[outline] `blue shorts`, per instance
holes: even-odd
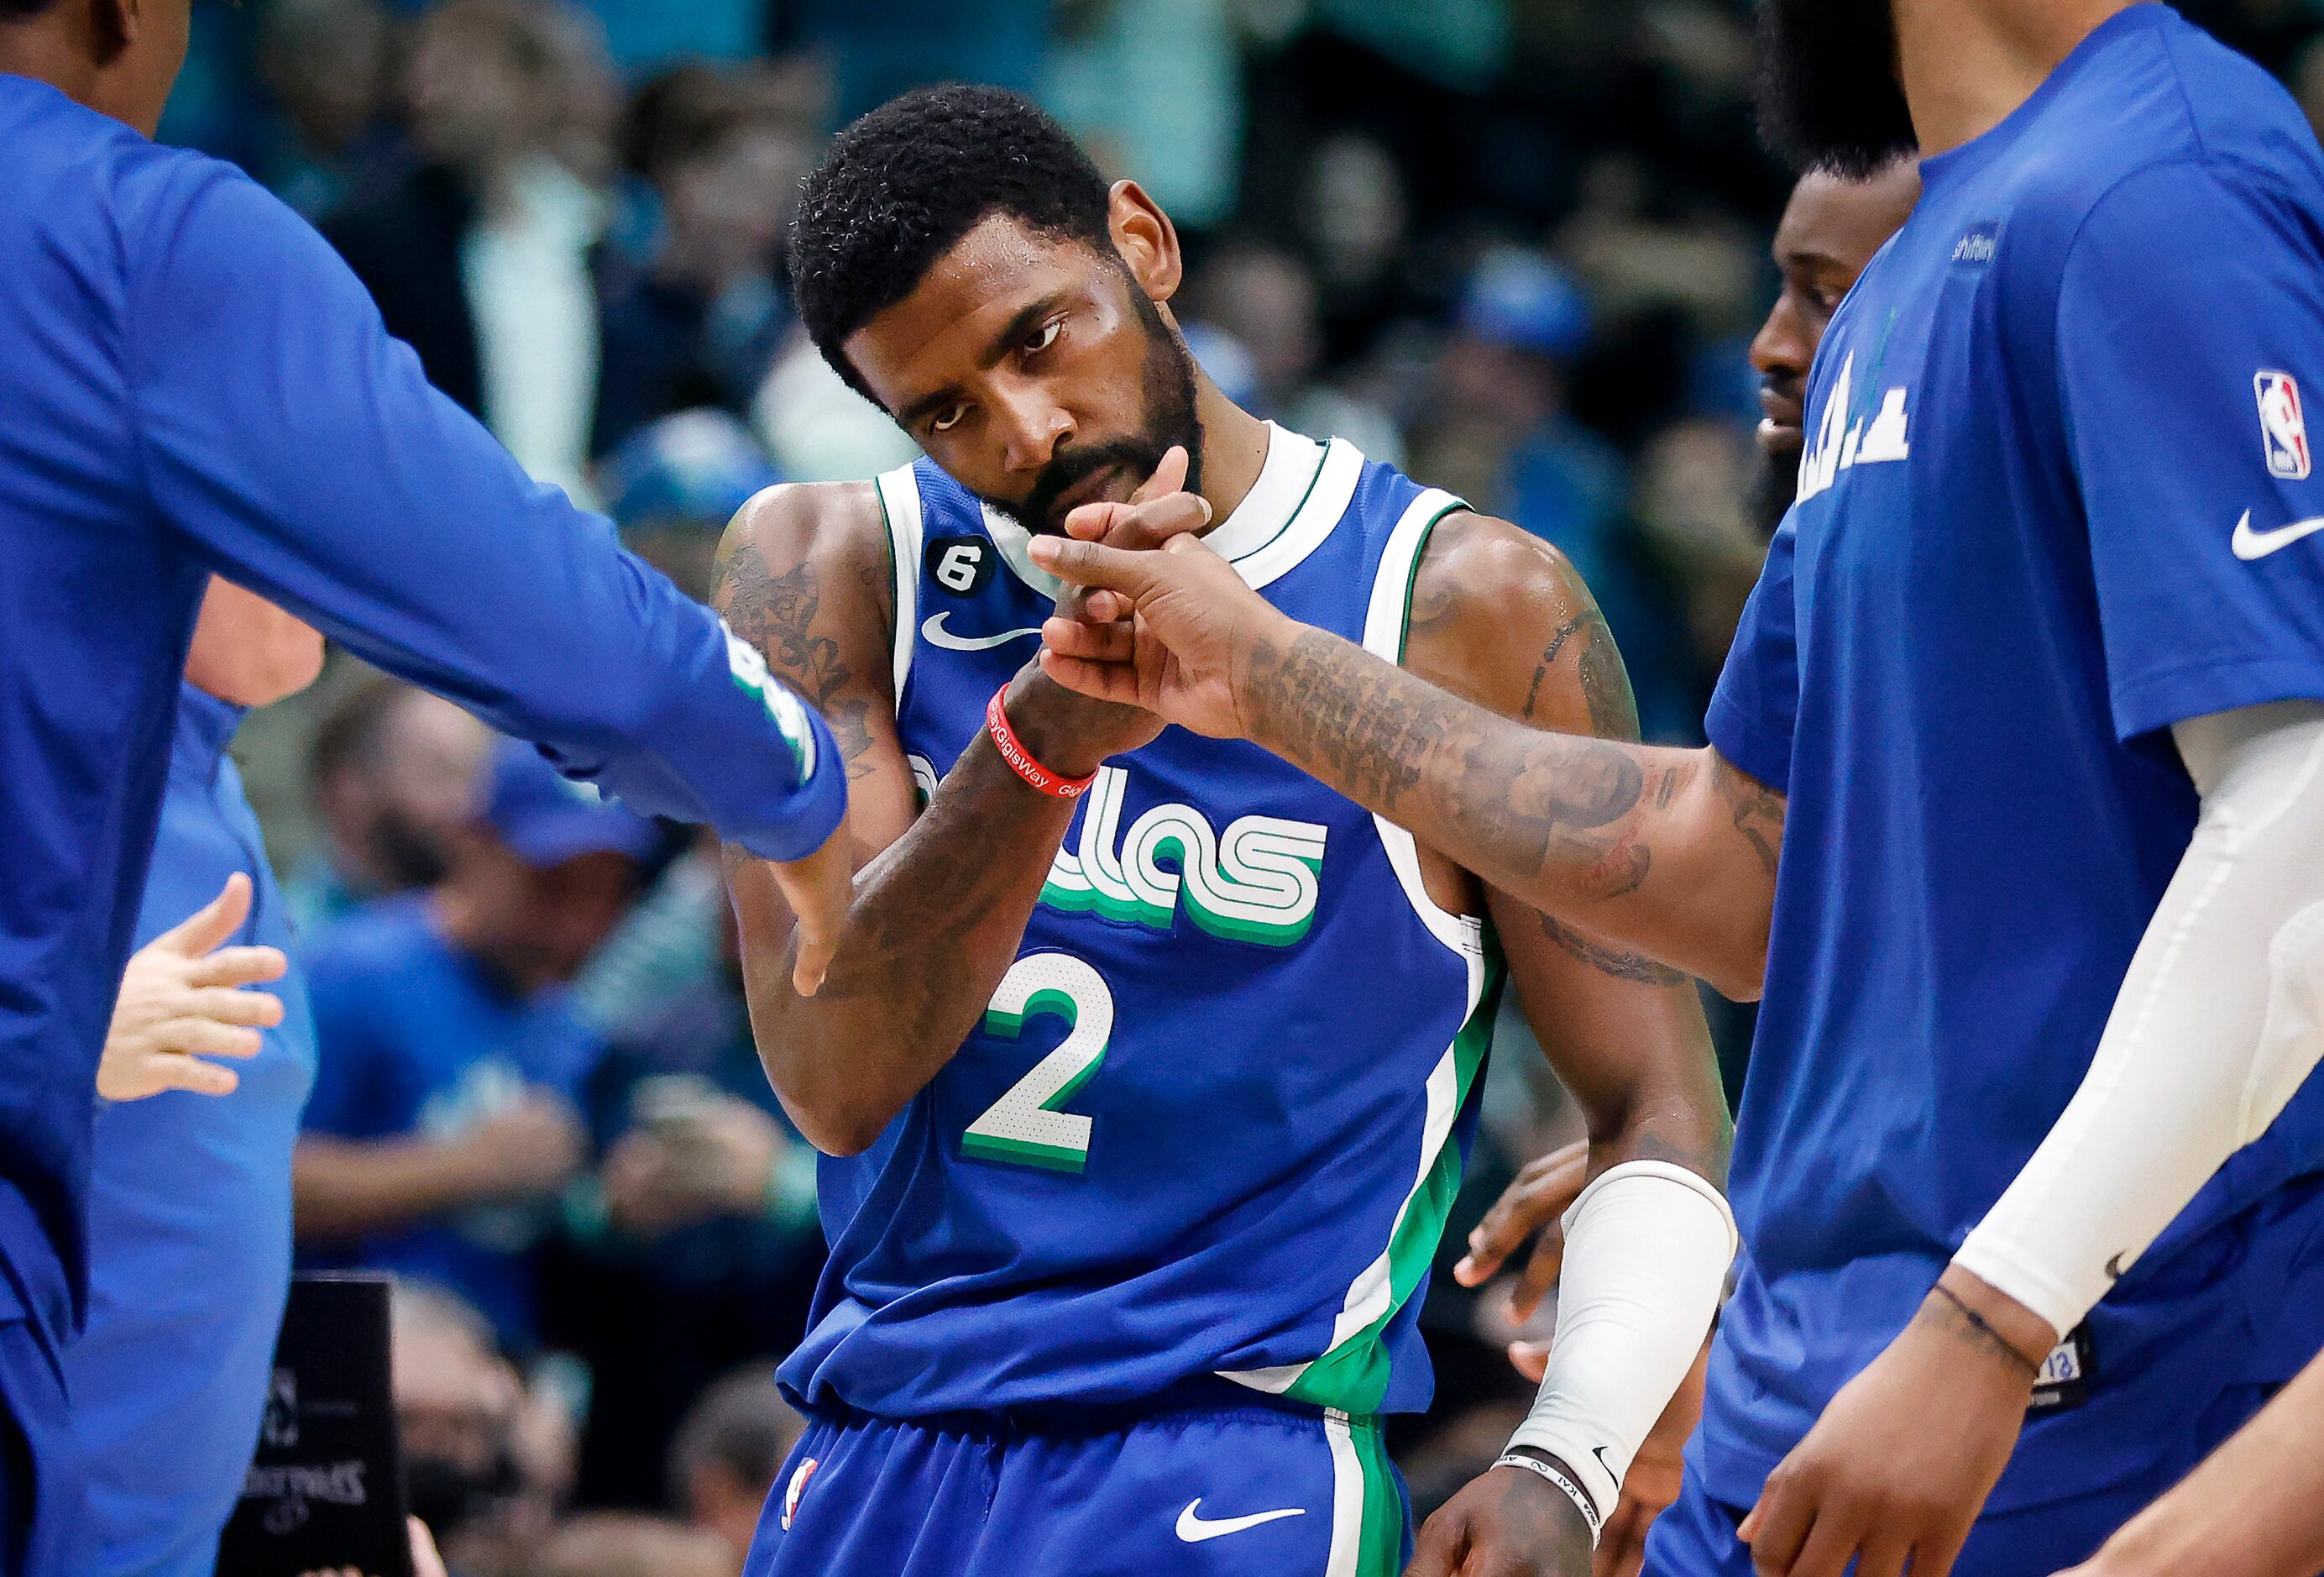
[[[1101,1430],[1008,1422],[961,1425],[816,1414],[776,1480],[750,1551],[743,1577],[1027,1577],[1042,1573],[1120,1577],[1164,1572],[1204,1577],[1397,1577],[1408,1555],[1406,1501],[1373,1419],[1258,1405],[1162,1411],[1111,1421]]]
[[[0,1321],[0,1577],[63,1577],[71,1564],[63,1554],[64,1536],[80,1521],[80,1475],[72,1461],[74,1433],[69,1422],[61,1372],[29,1321],[19,1317]]]
[[[1952,1569],[1953,1577],[2052,1577],[2087,1560],[2111,1534],[2174,1485],[2191,1467],[2256,1413],[2276,1387],[2232,1387],[2197,1423],[2190,1451],[2176,1451],[2128,1480],[2085,1494],[1989,1515],[1979,1518]],[[1749,1549],[1737,1538],[1737,1528],[1749,1508],[1728,1506],[1711,1498],[1690,1462],[1679,1499],[1658,1518],[1649,1535],[1643,1577],[1754,1577]]]

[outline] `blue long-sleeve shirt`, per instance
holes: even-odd
[[[177,1091],[103,1108],[97,1115],[91,1187],[91,1272],[88,1328],[66,1351],[64,1365],[88,1503],[80,1522],[88,1540],[71,1568],[90,1577],[210,1577],[219,1532],[236,1502],[255,1445],[291,1263],[291,1154],[316,1067],[315,1031],[300,969],[266,988],[284,1001],[283,1022],[263,1032],[259,1055],[235,1066],[239,1088],[223,1098]],[[141,946],[212,900],[233,872],[247,872],[254,888],[250,918],[231,943],[291,947],[290,925],[236,769],[225,753],[243,711],[187,686],[179,712],[161,821],[134,936]]]
[[[604,523],[529,480],[482,428],[428,386],[410,351],[389,338],[359,284],[302,219],[226,164],[151,142],[38,82],[0,78],[0,1319],[22,1307],[51,1339],[77,1325],[86,1282],[84,1233],[94,1067],[129,943],[157,815],[180,668],[204,578],[217,570],[297,612],[373,662],[459,701],[645,812],[705,822],[769,858],[795,858],[821,844],[844,814],[844,771],[826,729],[706,612],[617,547]]]

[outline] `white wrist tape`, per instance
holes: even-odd
[[[2072,1329],[2232,1154],[2264,1132],[2324,1055],[2324,706],[2288,702],[2182,723],[2173,733],[2204,799],[2198,829],[2135,954],[2086,1077],[2044,1140],[1954,1259],[2061,1331]]]
[[[1694,1362],[1719,1306],[1738,1240],[1731,1212],[1717,1187],[1692,1171],[1666,1163],[1641,1160],[1618,1164],[1589,1185],[1563,1218],[1566,1239],[1554,1333],[1546,1372],[1534,1408],[1509,1443],[1555,1456],[1593,1500],[1600,1524],[1613,1514],[1630,1462]]]

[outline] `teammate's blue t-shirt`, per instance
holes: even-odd
[[[1729,1185],[1748,1251],[1719,1333],[1698,1458],[1715,1497],[1745,1506],[1840,1385],[1880,1352],[2050,1129],[2083,1076],[2133,952],[2190,837],[2199,802],[2165,731],[2181,719],[2279,699],[2324,696],[2324,536],[2298,530],[2324,511],[2299,400],[2324,384],[2324,161],[2296,105],[2272,79],[2160,5],[2140,5],[2106,22],[1999,127],[1923,167],[1923,198],[1834,318],[1816,361],[1800,491],[1708,715],[1710,737],[1738,765],[1790,794],[1765,991]],[[2120,1480],[2159,1457],[2224,1385],[2285,1378],[2324,1342],[2323,1196],[2309,1175],[2324,1162],[2324,1092],[2311,1084],[2266,1138],[2240,1153],[2090,1317],[2087,1400],[2035,1414],[1992,1505],[2032,1504]]]
[[[714,617],[614,545],[606,524],[530,481],[488,432],[429,386],[348,270],[304,221],[226,164],[149,140],[42,83],[0,73],[0,1314],[30,1316],[50,1351],[78,1323],[85,1284],[84,1232],[95,1067],[133,932],[160,805],[186,647],[207,576],[216,569],[302,615],[371,661],[455,697],[510,734],[543,741],[640,811],[710,823],[770,857],[793,857],[820,843],[843,813],[844,770],[800,780],[803,759],[836,762],[823,724],[760,687],[754,653],[737,654]]]
[[[318,1072],[304,1120],[307,1131],[361,1141],[410,1136],[447,1139],[501,1111],[527,1090],[544,1091],[579,1105],[582,1084],[604,1056],[603,1042],[574,1012],[569,992],[558,987],[522,998],[512,994],[444,936],[425,896],[384,900],[337,924],[305,954],[318,1038]],[[553,1204],[478,1207],[367,1237],[355,1245],[324,1245],[301,1251],[301,1263],[377,1268],[438,1283],[467,1298],[491,1318],[503,1343],[521,1351],[532,1343],[536,1314],[531,1252],[555,1218]]]
[[[91,1191],[92,1268],[88,1329],[65,1350],[65,1367],[88,1497],[84,1524],[93,1541],[75,1569],[94,1572],[135,1572],[159,1577],[209,1577],[218,1533],[238,1498],[256,1439],[290,1266],[290,1155],[314,1068],[313,1028],[298,970],[265,988],[284,1001],[282,1024],[263,1033],[260,1053],[235,1066],[240,1084],[224,1098],[176,1091],[102,1108],[97,1115]],[[254,887],[250,918],[229,944],[292,947],[289,922],[236,768],[225,752],[244,711],[188,687],[183,690],[161,818],[135,936],[141,946],[210,902],[234,872],[247,872]]]

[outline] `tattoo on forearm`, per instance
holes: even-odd
[[[1424,807],[1407,804],[1431,759],[1459,763],[1429,795],[1446,835],[1430,840],[1489,881],[1531,880],[1554,865],[1561,885],[1584,898],[1605,899],[1635,890],[1646,876],[1652,854],[1631,818],[1647,792],[1647,772],[1635,746],[1602,740],[1528,731],[1514,742],[1500,720],[1397,670],[1380,668],[1336,638],[1309,629],[1283,649],[1265,646],[1252,655],[1249,683],[1258,731],[1268,745],[1360,802],[1408,823]]]
[[[1723,756],[1714,756],[1713,787],[1728,808],[1736,829],[1753,846],[1766,874],[1771,878],[1777,872],[1787,800],[1732,766]]]
[[[1683,985],[1692,977],[1643,955],[1620,952],[1600,945],[1545,914],[1538,918],[1545,935],[1569,955],[1610,977],[1661,986]]]

